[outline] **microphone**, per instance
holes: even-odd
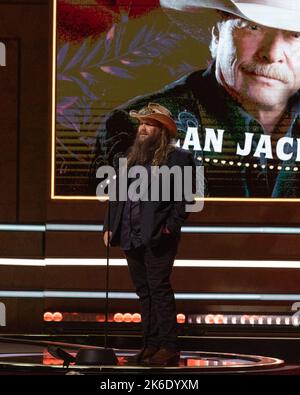
[[[58,347],[49,345],[47,348],[48,352],[53,356],[58,359],[63,360],[63,367],[64,367],[68,368],[71,362],[76,362],[76,358],[72,355],[69,353]]]

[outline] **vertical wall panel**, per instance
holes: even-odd
[[[52,0],[0,0],[0,41],[6,45],[6,66],[0,66],[0,187],[0,223],[45,223],[47,195],[47,185],[50,175],[49,152],[48,137],[50,133],[51,105],[50,89],[51,85],[51,20]],[[0,333],[36,333],[42,331],[44,302],[44,298],[9,298],[0,300],[5,303],[7,308],[7,326],[0,328]],[[0,258],[10,257],[23,258],[40,258],[44,256],[44,234],[40,232],[22,232],[0,231]],[[19,266],[8,268],[0,267],[1,290],[42,290],[44,286],[44,267],[26,268]]]
[[[0,222],[15,222],[17,215],[17,186],[18,132],[18,44],[18,40],[14,39],[7,39],[0,37],[0,43],[4,43],[1,47],[1,59],[5,59],[5,66],[0,64],[0,101],[1,105],[0,110],[0,186],[1,193],[0,202]]]
[[[51,111],[49,90],[51,77],[51,3],[41,2],[36,4],[29,1],[22,3],[8,2],[0,3],[0,37],[15,38],[19,39],[19,51],[18,68],[19,82],[16,77],[10,78],[7,84],[14,84],[19,83],[19,111],[15,119],[19,125],[18,143],[15,139],[10,140],[10,144],[7,154],[18,167],[17,172],[18,176],[17,183],[17,218],[7,218],[13,222],[39,223],[45,221],[46,191],[49,174],[48,161],[48,138],[50,131],[50,117]],[[9,178],[14,178],[17,170],[6,165],[4,170]],[[1,97],[1,106],[6,99]],[[11,72],[11,67],[7,66],[7,72]],[[18,152],[18,158],[13,156]]]

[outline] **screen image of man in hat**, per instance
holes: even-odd
[[[154,186],[151,176],[151,172],[154,166],[158,167],[162,165],[170,169],[180,166],[184,170],[181,174],[179,179],[170,178],[168,184],[159,179],[159,190],[170,188],[169,199],[160,199],[135,200],[131,199],[128,192],[127,200],[116,199],[109,202],[109,208],[106,213],[103,230],[105,245],[118,246],[123,250],[140,303],[143,331],[144,346],[138,354],[131,358],[131,362],[135,364],[146,364],[150,366],[162,366],[177,365],[180,355],[177,334],[177,322],[174,295],[170,282],[171,273],[181,235],[181,227],[189,214],[186,208],[187,201],[193,205],[193,198],[186,198],[186,194],[182,194],[182,199],[174,199],[173,192],[180,181],[184,182],[186,166],[192,171],[191,184],[191,190],[195,188],[195,163],[191,152],[174,146],[174,141],[177,131],[176,125],[169,111],[164,107],[155,103],[150,103],[138,111],[132,110],[129,115],[139,122],[138,131],[133,144],[126,154],[128,169],[136,165],[145,167],[149,175],[146,187],[147,192]],[[128,189],[134,179],[128,177]],[[120,172],[116,178],[121,177]]]
[[[300,79],[300,0],[160,0],[161,6],[172,21],[191,34],[197,31],[197,36],[210,37],[207,41],[212,57],[212,61],[207,69],[196,71],[174,82],[153,94],[136,98],[109,114],[106,120],[106,141],[124,130],[135,139],[136,127],[128,115],[130,110],[137,110],[146,105],[149,101],[161,104],[170,110],[180,132],[182,124],[187,125],[184,134],[180,133],[180,144],[183,148],[192,150],[196,159],[205,167],[206,196],[219,197],[300,198],[299,168],[300,156],[300,127],[299,123],[300,101],[299,97]],[[133,142],[128,140],[117,147],[110,147],[110,161],[118,156],[118,150],[125,151]],[[205,22],[210,21],[209,31]]]

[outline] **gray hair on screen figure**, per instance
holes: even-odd
[[[209,48],[213,59],[216,59],[219,42],[218,37],[219,37],[219,33],[221,30],[223,26],[228,20],[232,20],[232,22],[231,29],[238,28],[242,28],[252,23],[233,14],[218,10],[216,10],[216,12],[219,16],[219,20],[212,28],[212,36]]]

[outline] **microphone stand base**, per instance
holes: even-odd
[[[101,349],[97,348],[98,349],[88,348],[82,348],[84,349],[79,349],[79,350],[76,357],[76,364],[79,365],[116,365],[118,364],[118,360],[115,353],[113,349],[105,348]]]

